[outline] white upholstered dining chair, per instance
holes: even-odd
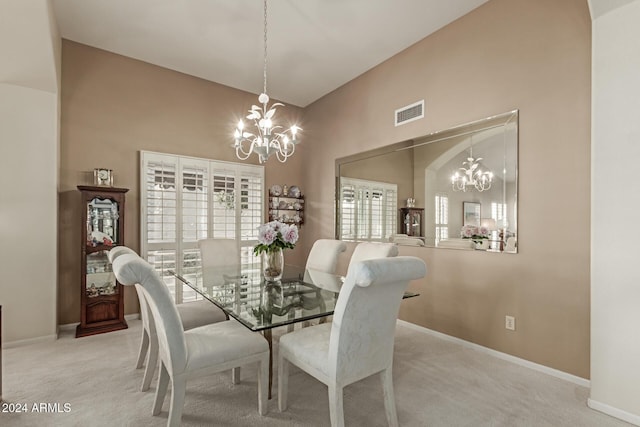
[[[217,238],[208,238],[199,240],[197,244],[200,251],[203,287],[210,287],[223,284],[230,280],[241,280],[241,259],[239,246],[237,240],[233,239]],[[232,371],[232,382],[237,385],[240,380],[240,368],[238,367]]]
[[[215,373],[251,363],[258,363],[258,411],[263,416],[267,411],[267,394],[269,363],[269,347],[267,341],[259,334],[252,332],[237,322],[231,320],[215,323],[184,331],[177,309],[166,286],[151,265],[136,255],[132,254],[123,254],[114,259],[113,270],[119,282],[124,285],[140,284],[155,324],[159,344],[160,372],[152,414],[156,415],[160,413],[169,383],[171,383],[171,398],[167,425],[171,427],[180,425],[186,389],[187,379]]]
[[[375,374],[379,374],[382,382],[386,417],[390,426],[398,426],[392,379],[392,367],[396,319],[403,294],[410,280],[422,278],[426,273],[425,262],[418,258],[402,256],[398,257],[374,259],[358,262],[351,266],[338,297],[333,322],[305,328],[282,336],[279,343],[278,368],[278,398],[280,411],[287,409],[288,377],[289,362],[294,364],[328,386],[331,426],[336,427],[344,426],[343,387]]]
[[[308,256],[305,268],[320,271],[326,273],[335,274],[339,255],[346,250],[346,244],[342,241],[330,239],[320,239],[315,241]]]
[[[145,370],[141,387],[141,391],[147,391],[150,387],[154,372],[157,366],[158,354],[158,340],[156,332],[156,328],[142,288],[139,284],[134,284],[140,305],[140,315],[142,323],[142,333],[138,357],[136,363],[136,369],[140,369],[145,365]],[[228,318],[225,313],[211,302],[200,300],[176,305],[184,331],[208,324],[227,320]],[[120,255],[131,254],[138,256],[136,252],[125,246],[116,246],[109,251],[108,256],[109,260],[112,264]]]
[[[331,239],[317,239],[314,243],[308,256],[305,267],[305,280],[314,283],[320,287],[339,293],[339,287],[334,289],[330,288],[327,284],[333,284],[336,280],[334,277],[336,270],[339,255],[346,251],[346,244],[342,241]],[[300,327],[305,327],[310,325],[311,321],[305,321]],[[295,329],[293,323],[288,328],[289,333]],[[321,318],[318,322],[324,323],[327,318]]]
[[[204,285],[220,284],[224,283],[224,275],[236,275],[240,273],[240,252],[238,242],[234,239],[208,238],[197,241],[200,252]]]
[[[349,263],[349,268],[356,263],[365,260],[390,257],[394,257],[398,255],[398,246],[394,243],[363,242],[360,242],[355,248]]]

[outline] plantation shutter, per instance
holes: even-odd
[[[448,208],[448,195],[445,193],[437,193],[435,196],[435,240],[436,244],[441,241],[449,238],[448,233],[448,219],[449,215]]]
[[[178,159],[180,175],[180,190],[178,200],[181,214],[179,218],[179,231],[178,240],[180,244],[177,252],[179,265],[178,272],[189,281],[195,281],[199,275],[201,263],[199,250],[197,246],[197,241],[208,237],[208,218],[209,162],[205,160],[183,157]],[[182,285],[176,289],[176,301],[188,302],[198,299],[198,294],[188,286]]]
[[[211,204],[213,213],[211,218],[212,226],[212,237],[217,238],[237,239],[236,230],[236,191],[235,184],[236,176],[235,171],[230,168],[224,168],[224,166],[219,168],[214,168],[212,173],[213,177],[213,195]]]
[[[340,240],[355,240],[356,232],[356,221],[355,186],[345,183],[340,186],[340,216],[339,214],[340,222]]]
[[[151,264],[164,280],[173,295],[177,292],[175,280],[168,270],[175,270],[177,258],[177,230],[176,226],[178,217],[177,206],[177,184],[178,164],[177,159],[160,155],[150,155],[143,163],[141,169],[142,173],[141,180],[144,184],[141,188],[143,202],[141,206],[141,238],[146,244],[142,245],[140,255]]]
[[[385,241],[395,232],[397,224],[397,185],[393,184],[349,178],[341,178],[340,185],[340,201],[339,205],[340,229],[340,236],[342,240],[361,241]]]
[[[253,255],[252,249],[257,242],[257,228],[263,221],[264,170],[263,166],[255,166],[157,153],[141,152],[141,178],[145,184],[141,190],[141,255],[154,266],[167,284],[177,303],[193,300],[197,298],[196,292],[176,280],[167,270],[173,270],[190,280],[196,280],[201,264],[197,241],[208,237],[236,239],[241,243],[241,262],[259,274],[259,259]]]

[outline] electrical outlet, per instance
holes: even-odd
[[[505,316],[505,328],[509,330],[515,331],[515,317],[506,315],[508,316]]]

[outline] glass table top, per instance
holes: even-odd
[[[344,277],[286,264],[281,281],[267,282],[262,277],[259,268],[242,268],[238,266],[223,268],[219,267],[202,269],[195,275],[190,275],[188,279],[170,271],[176,277],[206,299],[219,307],[229,315],[253,331],[261,331],[285,325],[328,316],[333,313]],[[419,294],[406,292],[404,298],[414,297]]]

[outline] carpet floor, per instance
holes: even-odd
[[[397,326],[394,365],[394,381],[399,422],[401,426],[583,426],[606,427],[625,426],[629,424],[590,409],[586,405],[589,389],[403,326]],[[160,415],[151,416],[156,380],[148,392],[139,392],[143,371],[134,369],[141,329],[140,321],[129,321],[130,329],[75,340],[72,331],[62,332],[59,340],[4,350],[3,406],[0,415],[0,426],[165,426],[168,414],[168,397]],[[327,388],[312,377],[291,366],[289,384],[289,408],[281,414],[277,408],[277,397],[269,401],[267,416],[260,416],[257,411],[257,381],[255,369],[248,367],[242,369],[242,382],[236,386],[231,383],[230,371],[188,381],[182,420],[183,426],[329,426]],[[386,426],[381,387],[378,376],[373,376],[345,388],[344,405],[346,426]],[[277,338],[283,331],[274,331],[274,351],[277,351]],[[277,389],[274,373],[274,397]]]

